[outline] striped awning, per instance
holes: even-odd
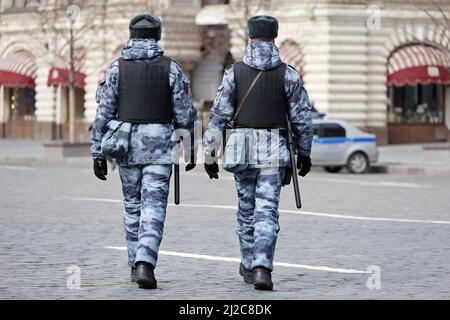
[[[303,55],[302,51],[300,47],[296,42],[292,41],[285,41],[287,42],[283,42],[279,49],[282,61],[294,67],[298,70],[301,75],[303,74]]]
[[[48,86],[57,86],[61,85],[63,87],[67,87],[69,84],[70,73],[68,69],[58,68],[53,67],[49,70],[48,81]],[[85,85],[85,80],[86,76],[84,73],[80,72],[75,72],[74,77],[74,81],[75,87],[82,89],[84,89]]]
[[[419,45],[411,45],[401,48],[393,53],[389,60],[388,67],[388,86],[399,86],[436,83],[434,84],[450,84],[450,58],[448,54],[442,50],[431,46],[418,44]]]
[[[60,85],[64,87],[67,87],[69,83],[70,67],[69,65],[70,57],[68,52],[64,57],[56,57],[49,71],[47,84],[50,86],[56,86]],[[83,89],[85,85],[85,81],[86,75],[80,71],[82,69],[85,58],[85,53],[86,53],[84,49],[76,49],[74,52],[74,61],[75,73],[74,77],[75,87]]]
[[[36,73],[37,68],[34,56],[30,53],[25,51],[19,51],[9,55],[4,58],[0,59],[0,86],[12,88],[27,88],[34,89],[36,85],[35,83]]]

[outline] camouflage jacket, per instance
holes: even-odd
[[[313,129],[311,115],[312,111],[312,107],[306,90],[303,86],[299,73],[292,67],[288,66],[285,77],[285,88],[289,103],[290,117],[297,143],[297,147],[300,154],[304,156],[310,156],[313,136]],[[217,139],[222,136],[226,124],[232,120],[234,114],[236,99],[233,65],[226,69],[221,86],[220,86],[213,106],[211,110],[208,127],[203,142],[204,152],[205,156],[210,155],[212,150],[217,147]],[[269,70],[279,66],[282,62],[280,58],[279,51],[275,44],[267,42],[257,42],[249,45],[243,61],[248,66],[261,70]],[[261,130],[242,128],[235,130],[250,138],[252,142],[247,145],[247,148],[251,148],[256,158],[259,158],[258,153],[262,150],[266,150],[266,145],[259,145],[259,141],[275,141],[276,146],[271,146],[272,150],[277,150],[278,153],[276,157],[280,167],[290,167],[289,157],[289,153],[286,140],[281,136],[274,140],[271,133],[266,130]],[[250,168],[261,168],[274,166],[271,164],[263,163],[257,160],[250,163]]]
[[[184,76],[181,66],[173,60],[170,66],[170,85],[172,93],[172,106],[174,118],[173,124],[128,124],[129,135],[123,135],[123,139],[129,139],[127,156],[118,160],[120,166],[131,166],[157,164],[169,164],[173,163],[172,151],[176,143],[175,140],[174,129],[182,128],[186,129],[193,135],[195,122],[197,118],[197,113],[192,103],[189,86],[189,80]],[[105,80],[98,88],[97,97],[98,108],[93,126],[91,139],[92,143],[91,152],[93,159],[103,159],[104,156],[101,151],[101,141],[107,129],[107,125],[110,121],[115,119],[118,109],[118,94],[119,62],[115,61],[109,66]],[[122,58],[126,60],[145,60],[148,64],[156,61],[164,52],[153,39],[130,39],[122,52]],[[192,150],[196,147],[192,145]]]

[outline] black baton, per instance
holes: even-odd
[[[174,184],[175,192],[174,199],[175,205],[180,205],[180,165],[174,165]]]
[[[295,196],[296,206],[298,209],[302,209],[302,204],[299,185],[298,177],[297,173],[296,152],[295,153],[296,147],[294,141],[294,137],[292,129],[292,126],[289,115],[287,115],[288,133],[288,146],[290,154],[290,160],[292,173],[294,192]]]

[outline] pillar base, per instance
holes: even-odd
[[[422,124],[390,124],[388,126],[389,144],[399,144],[422,143],[428,143],[445,142],[449,141],[448,138],[449,132],[448,128],[444,125]]]
[[[0,139],[5,139],[6,137],[6,124],[2,123],[0,123]]]
[[[56,124],[52,122],[35,122],[34,127],[33,133],[33,137],[31,137],[35,140],[52,140],[56,139]]]
[[[63,140],[68,140],[69,132],[69,128],[68,124],[56,124],[52,122],[25,121],[16,120],[12,121],[9,121],[5,123],[0,123],[0,139],[15,139],[38,140],[44,141]],[[90,138],[89,123],[79,122],[75,124],[75,137],[77,142],[89,142]]]

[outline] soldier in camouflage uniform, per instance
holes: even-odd
[[[254,284],[256,289],[273,290],[271,275],[277,236],[280,230],[278,210],[281,189],[290,166],[289,153],[286,140],[282,133],[277,137],[270,128],[279,128],[271,125],[266,128],[264,124],[251,124],[260,121],[270,123],[273,114],[278,115],[282,125],[284,116],[284,128],[287,124],[286,113],[287,109],[297,142],[298,154],[298,167],[301,176],[306,176],[311,168],[310,154],[313,135],[311,116],[312,108],[306,91],[302,84],[299,74],[293,67],[284,65],[280,59],[278,48],[273,43],[278,34],[278,23],[276,19],[268,16],[258,16],[250,19],[248,27],[251,40],[243,61],[235,64],[227,68],[210,115],[209,125],[204,137],[205,169],[211,179],[218,179],[217,149],[221,142],[225,126],[233,119],[242,94],[250,85],[248,79],[245,86],[239,91],[239,82],[246,78],[254,79],[248,75],[263,71],[259,85],[264,89],[259,91],[260,97],[250,95],[240,114],[244,114],[246,107],[248,113],[247,124],[237,118],[237,129],[234,131],[242,136],[246,151],[245,168],[234,173],[239,202],[237,235],[239,236],[242,262],[239,270],[246,283]],[[259,161],[267,141],[272,144],[271,150],[274,161]],[[268,78],[273,74],[263,74],[271,71],[278,72],[283,66],[279,88],[271,85],[276,79]],[[266,99],[283,102],[276,106],[265,104]],[[268,92],[276,92],[279,96],[267,96]],[[264,115],[263,108],[268,108],[269,116]],[[258,83],[253,89],[258,90]]]
[[[143,13],[134,18],[130,24],[130,39],[122,52],[122,57],[110,65],[104,82],[99,86],[97,99],[99,104],[93,128],[91,153],[94,160],[94,173],[100,180],[106,180],[107,164],[102,149],[102,140],[107,130],[113,127],[118,127],[116,147],[121,146],[127,152],[117,157],[123,189],[125,207],[124,221],[128,253],[128,263],[132,270],[132,280],[138,283],[141,288],[154,289],[158,286],[153,271],[156,266],[159,247],[162,239],[169,191],[169,182],[172,174],[173,152],[176,142],[174,130],[180,128],[188,130],[192,136],[197,115],[192,103],[188,81],[178,63],[164,56],[164,52],[157,43],[161,37],[161,23],[159,18]],[[146,121],[120,120],[120,113],[127,115],[128,108],[151,110],[160,104],[164,108],[156,110],[153,115],[158,121]],[[167,88],[161,85],[161,89],[167,92],[167,101],[152,100],[153,102],[139,100],[139,95],[151,89],[152,83],[167,83]],[[156,75],[152,74],[163,70],[164,62],[168,73],[162,73],[163,78],[147,83],[148,89],[138,82]],[[185,170],[190,171],[195,167],[195,159],[191,156],[191,160]],[[160,116],[161,112],[170,115],[169,121],[161,121]],[[137,81],[133,76],[136,71],[141,72],[141,77]],[[195,144],[191,143],[191,155],[195,155]],[[126,68],[138,68],[127,75]],[[160,63],[157,69],[151,69],[151,65]],[[126,96],[127,92],[132,92],[131,96]],[[157,97],[166,97],[157,93]]]

